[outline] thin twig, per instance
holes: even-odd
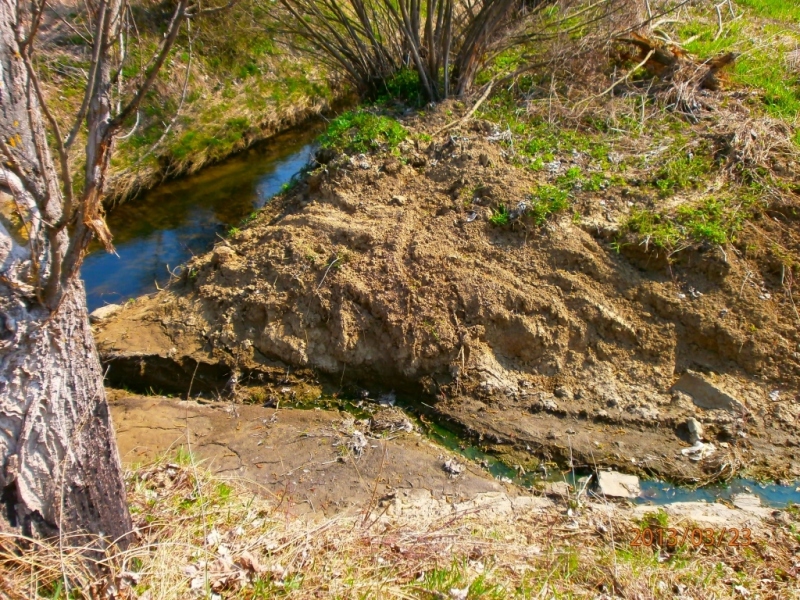
[[[324,282],[325,278],[327,277],[328,273],[335,263],[339,261],[339,257],[336,257],[330,264],[327,268],[318,286],[317,285],[316,291],[320,291],[319,290]]]

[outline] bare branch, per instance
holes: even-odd
[[[105,30],[105,22],[107,18],[109,6],[108,0],[101,0],[100,8],[98,10],[98,16],[99,22],[97,25],[91,62],[91,67],[82,102],[68,137],[64,145],[67,150],[71,147],[77,137],[87,112],[90,101],[94,93],[98,69],[100,68],[100,57],[104,45],[104,41],[99,33]]]
[[[48,106],[40,85],[38,77],[30,61],[30,57],[27,53],[22,56],[30,80],[34,88],[39,106],[48,122],[53,132],[60,165],[60,174],[63,186],[64,200],[64,208],[59,222],[55,228],[62,229],[68,222],[74,202],[73,183],[69,163],[69,154],[62,138],[59,125]]]
[[[151,88],[177,37],[188,7],[188,0],[180,0],[168,26],[165,38],[153,64],[149,67],[146,79],[139,87],[137,93],[109,124],[109,131],[113,133],[133,111],[137,109],[141,101]]]

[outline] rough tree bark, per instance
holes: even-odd
[[[159,50],[124,102],[114,103],[111,96],[121,65],[115,63],[113,47],[121,39],[123,24],[129,14],[124,0],[90,0],[86,3],[94,35],[92,58],[84,99],[67,136],[62,136],[60,125],[48,109],[33,65],[33,47],[45,13],[47,0],[0,0],[0,488],[5,509],[0,516],[0,527],[39,537],[70,536],[71,543],[127,544],[131,526],[121,468],[103,385],[103,374],[90,329],[83,286],[77,272],[93,235],[111,247],[101,205],[115,134],[136,108],[155,80],[189,12],[188,0],[179,0]],[[85,185],[75,191],[68,168],[70,148],[85,131]],[[58,159],[58,170],[51,155],[51,145]],[[118,114],[112,114],[112,106],[120,106]]]

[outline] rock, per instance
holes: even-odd
[[[704,432],[702,424],[695,418],[689,418],[686,422],[686,427],[689,433],[689,441],[691,444],[695,444],[703,439]]]
[[[489,156],[485,153],[481,153],[479,156],[479,164],[484,167],[488,167],[491,163]]]
[[[543,395],[540,399],[531,406],[531,412],[540,412],[544,411],[549,412],[558,412],[558,406],[554,399]]]
[[[757,496],[753,494],[739,493],[741,494],[734,494],[731,499],[734,507],[748,512],[761,513],[761,499]]]
[[[613,471],[599,471],[597,474],[597,490],[599,495],[608,497],[629,498],[635,498],[639,496],[641,492],[638,476],[628,475]]]
[[[402,164],[398,160],[394,159],[389,159],[384,162],[383,167],[384,172],[390,175],[395,175],[400,172],[402,168]]]
[[[770,518],[772,510],[764,507],[748,511],[729,507],[721,503],[691,502],[674,502],[661,507],[669,516],[670,523],[693,523],[701,527],[749,527],[756,530],[763,526],[759,523],[761,518]],[[642,517],[649,512],[653,513],[653,506],[642,504],[631,509],[631,514],[636,517]]]
[[[221,244],[214,249],[212,257],[212,265],[217,266],[222,265],[231,260],[237,254],[232,248],[225,244]]]
[[[407,202],[407,200],[406,196],[400,195],[396,195],[392,197],[390,204],[397,206],[404,206]]]
[[[656,409],[650,406],[643,405],[641,406],[637,406],[629,407],[629,411],[634,414],[640,417],[644,420],[649,421],[658,421],[660,417],[660,412]]]
[[[745,409],[743,404],[708,381],[701,375],[688,369],[670,389],[682,392],[690,396],[696,406],[707,409],[721,409],[733,412],[744,412]]]
[[[322,164],[327,164],[334,160],[337,156],[337,151],[332,148],[320,148],[315,154],[315,159],[317,163]]]
[[[419,168],[423,167],[427,165],[427,159],[423,156],[414,154],[409,159],[409,164],[415,168]]]
[[[558,398],[569,400],[572,400],[574,396],[573,395],[572,391],[568,388],[564,386],[557,386],[554,391],[554,395]]]
[[[96,309],[89,314],[90,323],[98,323],[112,316],[118,312],[123,308],[122,305],[116,304],[109,304]]]
[[[356,457],[360,457],[363,453],[364,449],[367,447],[368,443],[363,433],[354,429],[349,439],[345,440],[343,445],[351,451]]]
[[[571,486],[565,481],[559,482],[548,482],[543,486],[541,490],[546,496],[564,498],[569,498],[572,492]]]
[[[448,473],[452,477],[456,477],[461,474],[465,471],[465,466],[459,462],[455,459],[451,458],[446,461],[443,465],[443,470]]]
[[[396,401],[396,395],[393,389],[392,391],[379,395],[377,399],[378,403],[383,406],[387,406],[391,407],[395,405]]]

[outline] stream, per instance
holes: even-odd
[[[318,120],[276,136],[223,162],[206,168],[194,175],[167,182],[152,190],[109,211],[107,222],[113,235],[117,254],[107,254],[97,245],[86,258],[82,268],[89,311],[110,303],[123,303],[129,299],[155,291],[169,280],[169,270],[174,269],[196,254],[209,251],[215,240],[265,204],[306,165],[313,151],[313,142],[324,124]],[[793,502],[800,504],[800,488],[797,483],[789,485],[766,484],[738,478],[727,485],[715,485],[697,489],[676,486],[660,481],[642,481],[639,502],[657,504],[686,501],[729,499],[735,493],[751,493],[759,496],[764,505],[782,508]],[[464,441],[442,426],[433,423],[424,428],[431,439],[470,460],[480,462],[495,478],[508,479],[526,487],[543,478],[553,481],[566,480],[571,483],[584,473],[519,474],[516,470]],[[338,408],[353,411],[349,403],[339,402]],[[407,403],[406,409],[413,414],[413,403]]]
[[[322,121],[313,123],[276,136],[218,164],[206,168],[194,175],[170,181],[110,210],[107,219],[117,254],[107,254],[98,244],[85,259],[81,272],[85,284],[89,311],[110,303],[120,304],[132,298],[155,291],[169,280],[169,269],[175,269],[195,254],[207,252],[218,238],[263,205],[309,161],[314,140],[322,128]]]

